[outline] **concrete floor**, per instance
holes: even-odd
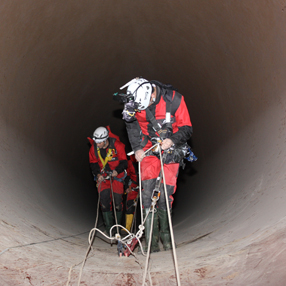
[[[81,263],[88,247],[88,234],[95,222],[97,198],[88,163],[88,138],[97,126],[109,124],[113,132],[120,136],[130,150],[121,116],[122,106],[112,100],[112,94],[128,81],[137,76],[174,84],[185,97],[195,129],[191,144],[199,160],[180,173],[174,208],[173,220],[181,285],[272,285],[279,286],[286,285],[285,263],[286,255],[286,211],[285,176],[286,76],[286,0],[236,1],[223,0],[132,1],[128,0],[88,1],[21,1],[11,0],[0,3],[0,111],[0,285],[77,285]],[[97,237],[84,268],[80,285],[141,285],[145,263],[144,256],[120,258],[116,255],[116,248]],[[150,268],[152,285],[177,285],[172,253],[163,251],[151,255]]]

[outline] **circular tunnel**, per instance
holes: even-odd
[[[88,158],[89,145],[87,139],[99,125],[110,125],[112,131],[121,137],[128,152],[130,147],[126,137],[125,125],[121,117],[122,106],[112,99],[112,94],[128,81],[137,76],[173,84],[184,96],[189,109],[194,131],[191,143],[198,162],[188,164],[180,173],[173,212],[173,224],[181,285],[285,285],[286,277],[283,265],[286,258],[286,213],[285,176],[286,76],[286,2],[282,0],[238,1],[148,1],[73,1],[4,1],[0,6],[1,62],[0,77],[0,168],[0,285],[77,285],[81,264],[88,246],[88,233],[95,223],[97,200],[96,191],[89,167]],[[118,258],[115,247],[97,237],[82,272],[81,285],[141,285],[145,257]],[[153,285],[177,285],[172,252],[162,252],[151,254],[150,275]]]

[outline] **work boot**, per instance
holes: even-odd
[[[167,211],[168,210],[158,209],[158,213],[160,228],[160,237],[162,241],[164,250],[168,250],[172,249],[171,238],[169,224],[168,215]],[[171,213],[171,210],[170,211]]]
[[[125,219],[125,226],[126,224],[125,228],[130,232],[133,220],[134,215],[132,214],[126,214]],[[121,234],[124,236],[128,235],[129,234],[126,230],[122,228],[121,230]]]
[[[108,212],[102,212],[106,231],[108,236],[110,236],[110,230],[113,225],[114,225],[114,221],[113,214],[111,211],[106,211]]]
[[[131,231],[131,228],[133,220],[134,215],[132,214],[126,214],[126,229],[129,231]]]
[[[153,226],[152,237],[151,247],[150,252],[158,252],[160,251],[159,244],[159,233],[158,216],[156,211],[154,214]],[[150,212],[145,222],[145,230],[146,248],[145,246],[144,251],[145,253],[148,249],[150,235],[152,218],[152,213]],[[144,216],[145,218],[149,210],[149,208],[145,209],[144,210]]]

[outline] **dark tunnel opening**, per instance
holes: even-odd
[[[93,1],[79,2],[51,1],[37,2],[29,0],[21,3],[17,1],[3,2],[0,6],[1,23],[0,82],[1,105],[0,122],[1,135],[0,148],[0,202],[1,206],[0,233],[0,285],[77,285],[81,262],[88,246],[88,234],[95,222],[97,198],[88,163],[88,138],[97,126],[110,125],[113,132],[119,135],[129,150],[124,123],[121,117],[122,106],[112,100],[112,94],[130,79],[139,76],[174,84],[185,97],[194,128],[191,144],[198,160],[181,170],[175,200],[173,222],[181,285],[284,285],[286,279],[283,264],[286,255],[285,238],[285,70],[286,56],[285,13],[286,1],[257,1],[165,1],[164,5],[151,1]],[[97,238],[84,268],[81,285],[141,285],[144,257],[118,258],[115,247]],[[162,252],[152,255],[151,276],[154,285],[176,285],[172,253]]]

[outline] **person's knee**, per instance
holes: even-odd
[[[135,210],[134,201],[135,200],[129,200],[128,202],[127,200],[126,207],[126,214],[133,214]]]
[[[105,212],[110,211],[110,205],[111,201],[110,196],[110,190],[108,189],[103,190],[100,194],[100,203],[102,211]]]
[[[147,195],[146,193],[143,194],[142,192],[142,203],[144,207],[150,207],[151,203],[151,195]]]
[[[110,211],[110,210],[109,206],[108,209],[105,205],[101,204],[101,208],[102,212],[106,212]]]
[[[122,194],[118,194],[116,193],[114,194],[115,204],[115,208],[117,212],[121,212],[122,210]]]
[[[121,212],[122,210],[122,204],[118,205],[115,206],[117,207],[115,207],[117,212]]]
[[[142,203],[144,207],[145,208],[149,208],[151,206],[152,200],[152,196],[153,190],[155,186],[155,180],[146,180],[148,181],[143,181],[142,199]]]

